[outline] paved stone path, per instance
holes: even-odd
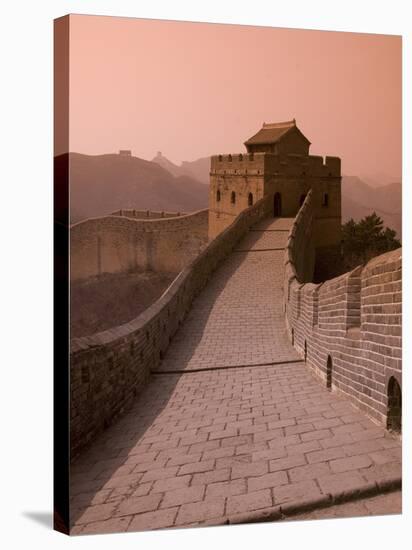
[[[212,524],[241,520],[251,514],[270,512],[275,507],[307,501],[338,492],[361,488],[371,483],[401,476],[401,453],[399,441],[368,419],[347,400],[328,391],[316,380],[288,342],[281,312],[282,251],[271,250],[286,242],[288,219],[259,225],[237,248],[258,248],[264,251],[234,252],[221,267],[195,302],[191,312],[172,345],[161,367],[136,401],[132,410],[98,438],[72,469],[71,494],[73,534],[142,530]],[[192,353],[185,355],[185,347],[189,347]],[[265,362],[273,364],[250,366]]]
[[[282,218],[277,220],[265,221],[257,226],[258,231],[251,231],[233,253],[216,272],[205,289],[196,300],[182,328],[175,336],[159,369],[163,371],[181,371],[258,364],[267,364],[297,360],[301,359],[288,340],[285,327],[282,298],[284,249],[293,219]]]

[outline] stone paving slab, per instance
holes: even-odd
[[[235,249],[235,252],[244,251],[264,250],[268,251],[280,248],[283,250],[287,244],[288,232],[286,231],[272,231],[266,230],[264,231],[250,231],[248,235],[243,239]]]
[[[294,222],[295,218],[285,218],[269,218],[262,220],[255,225],[250,231],[258,231],[262,230],[267,231],[284,231],[287,235],[291,228]]]
[[[250,252],[234,253],[217,269],[207,286],[195,300],[184,323],[175,336],[158,370],[162,372],[196,370],[229,366],[241,366],[298,360],[301,359],[288,340],[284,319],[283,299],[284,250],[251,251],[252,249],[285,247],[287,239],[288,232],[270,232],[266,231],[250,232],[237,247]],[[284,217],[263,222],[265,227],[290,227],[293,221]]]
[[[91,447],[72,468],[71,498],[73,533],[84,533],[155,529],[180,526],[216,524],[256,515],[280,506],[289,506],[371,486],[380,480],[390,480],[401,476],[400,441],[376,425],[347,400],[326,390],[302,363],[293,364],[164,375],[155,375],[135,403],[133,410],[98,438]]]

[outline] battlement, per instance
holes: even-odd
[[[180,212],[158,211],[145,210],[127,209],[121,209],[111,213],[111,215],[116,216],[122,216],[137,219],[152,219],[169,218],[173,218],[183,216],[187,214],[184,212]]]
[[[232,154],[222,154],[211,156],[211,173],[263,173],[265,162],[265,153],[236,153]]]
[[[398,249],[376,257],[364,266],[360,266],[349,272],[319,284],[311,283],[315,252],[313,238],[315,204],[313,192],[309,192],[297,215],[289,236],[284,258],[284,304],[287,326],[293,345],[301,353],[308,365],[326,384],[329,389],[342,393],[349,398],[359,407],[381,424],[388,425],[390,381],[395,379],[401,388],[402,382],[401,338],[402,332],[401,310],[402,296],[402,249]]]
[[[291,153],[284,155],[269,153],[237,153],[235,154],[215,155],[211,157],[211,175],[216,174],[226,174],[230,175],[237,174],[261,174],[273,176],[281,175],[292,176],[333,177],[341,177],[341,161],[339,157],[308,155],[293,154]]]

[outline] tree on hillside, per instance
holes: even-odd
[[[358,222],[351,219],[342,226],[342,250],[344,267],[345,271],[350,270],[358,265],[367,263],[371,259],[376,256],[400,247],[401,243],[396,237],[396,232],[389,228],[384,228],[383,221],[374,211],[371,215],[365,217]]]

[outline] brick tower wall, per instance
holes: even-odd
[[[326,278],[335,275],[330,267],[336,267],[339,262],[341,239],[341,163],[339,158],[294,154],[249,153],[249,154],[215,155],[211,159],[209,202],[209,239],[215,238],[224,228],[228,226],[239,213],[248,207],[248,197],[251,192],[254,202],[264,196],[270,196],[273,205],[275,195],[279,193],[281,198],[282,217],[295,217],[307,193],[312,189],[313,211],[313,245],[316,250],[316,260],[315,279]],[[232,202],[232,193],[236,193],[236,201]]]
[[[250,206],[249,201],[249,194],[252,194],[253,205],[264,196],[264,166],[265,154],[259,154],[247,154],[217,155],[211,157],[211,163],[209,197],[209,239],[213,239],[234,221],[239,214]],[[235,202],[232,201],[232,193],[235,193]]]

